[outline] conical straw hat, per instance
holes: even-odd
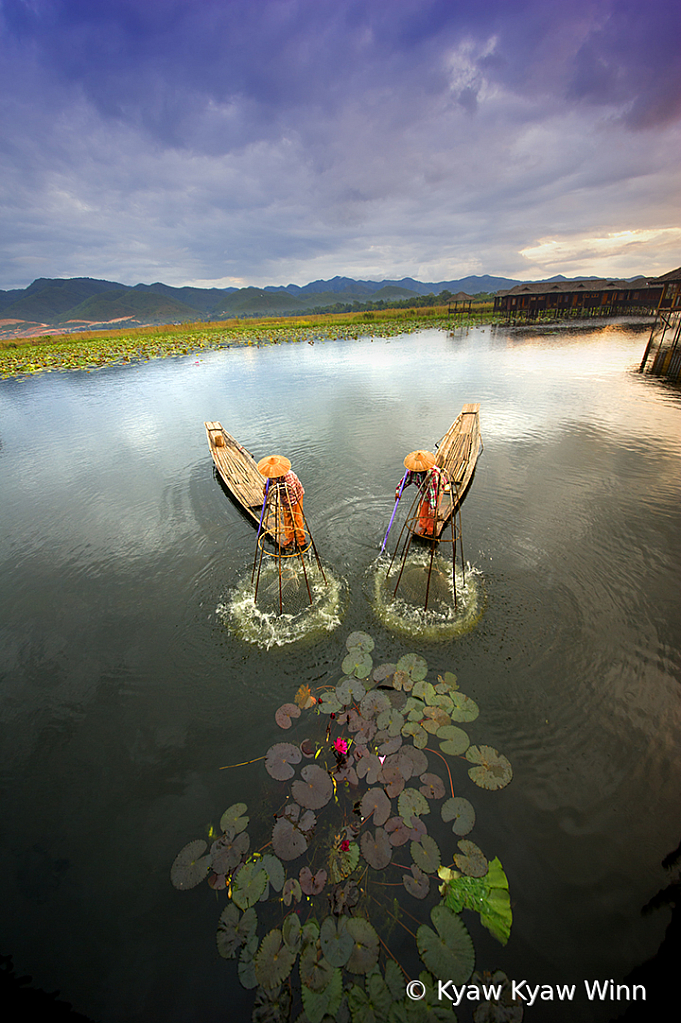
[[[436,461],[435,457],[431,452],[424,450],[416,450],[407,455],[404,460],[404,465],[408,470],[420,472],[429,469],[434,466]]]
[[[257,465],[258,471],[264,476],[270,478],[275,478],[283,476],[291,469],[291,462],[283,456],[269,456],[260,460]]]

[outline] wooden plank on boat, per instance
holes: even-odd
[[[445,473],[450,489],[441,494],[438,503],[436,534],[439,538],[453,514],[459,507],[471,482],[482,445],[479,422],[480,403],[470,403],[463,406],[462,411],[437,446],[436,463]]]
[[[257,526],[259,522],[263,501],[263,490],[266,480],[259,472],[253,456],[216,421],[205,421],[205,426],[210,450],[217,470],[222,480],[232,496]],[[263,525],[263,530],[271,534],[274,526],[269,513]]]

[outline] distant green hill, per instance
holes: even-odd
[[[141,322],[164,323],[179,321],[196,321],[197,311],[173,298],[151,292],[140,292],[135,289],[122,288],[117,290],[92,296],[69,310],[59,318],[59,322],[70,320],[84,320],[98,323],[130,316]]]
[[[126,287],[119,284],[87,278],[77,278],[67,280],[45,279],[37,279],[23,292],[21,296],[2,309],[2,316],[39,322],[54,322],[74,307],[92,296],[117,290]]]

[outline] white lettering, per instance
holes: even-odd
[[[439,979],[438,984],[438,1000],[446,998],[452,1002],[454,1006],[459,1006],[466,990],[466,986],[462,984],[460,990],[456,988],[452,981],[443,982]],[[451,992],[448,990],[451,985]]]
[[[637,989],[642,993],[642,999],[646,1001],[646,988],[642,985],[634,985],[632,992],[632,1000],[636,1000],[637,996]]]
[[[481,1002],[480,989],[475,985],[469,985],[467,991],[467,1000]]]
[[[524,999],[524,995],[520,989],[527,984],[527,980],[523,980],[519,982],[515,981],[512,982],[512,988],[511,997],[514,1002],[519,998]]]
[[[553,988],[549,985],[543,985],[541,995],[542,1000],[553,1000],[554,996]]]
[[[482,989],[485,1000],[489,1001],[494,1000],[500,1000],[502,996],[502,985],[483,985]]]
[[[588,981],[585,980],[584,983],[588,999],[592,1001],[598,996],[601,1000],[606,1000],[608,989],[608,981],[604,981],[600,983],[596,981],[590,986]]]
[[[559,1000],[572,1000],[574,997],[576,986],[572,985],[568,987],[568,985],[561,986],[557,984],[557,988],[556,988]]]

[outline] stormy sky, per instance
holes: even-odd
[[[272,0],[0,0],[0,289],[24,287],[37,277],[91,276],[115,281],[228,286],[298,283],[339,275],[374,279],[410,277],[433,282],[486,273],[530,280],[552,276],[661,274],[681,264],[679,164],[681,153],[681,6],[677,0]]]

